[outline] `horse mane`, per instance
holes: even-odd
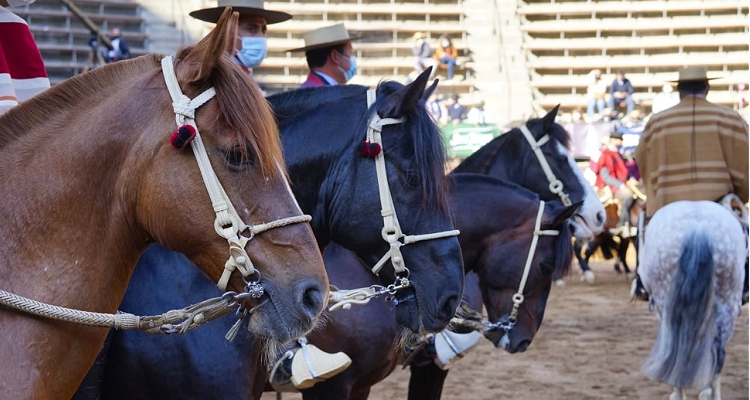
[[[553,275],[553,280],[561,279],[569,273],[571,268],[573,256],[572,231],[570,221],[565,221],[559,229],[560,232],[557,238],[555,253],[555,263]]]
[[[423,191],[423,198],[427,207],[437,206],[441,209],[446,209],[449,202],[448,181],[446,177],[446,153],[441,132],[424,106],[424,99],[420,99],[418,104],[400,117],[405,117],[404,127],[405,131],[411,133],[411,140],[413,148],[412,154],[414,158],[407,173],[417,173],[419,180],[419,185]],[[370,110],[375,110],[391,94],[403,88],[404,84],[394,81],[383,81],[377,86],[378,100]],[[363,121],[364,129],[368,121]]]
[[[323,104],[348,98],[358,96],[365,92],[368,88],[364,86],[356,85],[336,85],[334,86],[329,86],[310,88],[306,88],[283,92],[272,95],[266,98],[271,104],[277,119],[279,126],[284,126],[292,122],[298,118],[319,107]]]
[[[456,172],[486,172],[494,162],[505,140],[515,136],[523,137],[523,134],[518,127],[513,129],[496,137],[476,151],[459,164],[455,169]],[[553,123],[548,133],[552,139],[557,141],[567,149],[570,149],[571,142],[571,138],[568,132],[559,124]],[[528,121],[526,125],[536,138],[543,123],[542,118],[536,118]]]
[[[401,117],[406,118],[403,127],[404,131],[410,133],[410,141],[413,149],[410,153],[414,158],[408,169],[407,174],[416,174],[419,178],[419,184],[422,188],[426,206],[436,205],[443,208],[448,206],[448,194],[445,175],[446,156],[441,134],[424,107],[424,102],[420,101],[418,105]],[[272,105],[280,127],[284,127],[324,104],[336,101],[345,101],[352,102],[352,98],[365,95],[368,87],[357,85],[337,85],[323,87],[299,89],[272,95],[266,98]],[[363,116],[357,128],[348,130],[354,135],[353,139],[356,143],[364,140],[370,115],[382,104],[389,95],[405,86],[395,81],[382,81],[377,88],[377,100]],[[361,102],[366,105],[364,97]]]
[[[0,117],[0,148],[19,137],[19,133],[31,131],[47,122],[51,111],[68,109],[78,104],[89,100],[94,96],[100,95],[103,89],[111,88],[134,76],[160,68],[159,60],[160,56],[153,54],[106,65],[83,74],[77,75],[58,84],[13,108]]]
[[[281,144],[276,124],[268,107],[257,107],[265,101],[260,92],[248,76],[227,57],[223,57],[205,87],[213,86],[216,90],[215,98],[222,118],[216,118],[218,122],[235,134],[234,141],[249,145],[257,156],[258,164],[266,176],[277,177],[283,172],[279,170],[279,165],[284,166]],[[0,148],[19,137],[19,133],[32,131],[46,123],[51,111],[71,109],[77,105],[100,97],[103,91],[111,92],[136,76],[161,69],[160,61],[164,55],[151,54],[109,64],[65,80],[9,111],[0,118]],[[184,57],[194,47],[185,45],[178,51],[177,59]]]

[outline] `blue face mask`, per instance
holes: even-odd
[[[357,70],[356,61],[356,57],[354,56],[350,56],[349,58],[350,64],[350,68],[346,71],[345,71],[340,67],[338,67],[343,73],[346,81],[348,81],[356,74]]]
[[[242,44],[242,48],[237,52],[237,56],[243,66],[250,68],[254,68],[261,64],[267,53],[267,42],[265,37],[241,37]]]

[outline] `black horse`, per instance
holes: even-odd
[[[518,291],[527,257],[531,250],[540,202],[537,195],[517,185],[479,174],[451,174],[451,202],[456,228],[462,232],[459,236],[468,283],[472,278],[481,290],[478,295],[465,298],[476,310],[482,310],[482,301],[487,308],[490,322],[497,323],[512,311],[512,295]],[[329,352],[343,351],[352,358],[352,366],[339,374],[302,391],[303,398],[320,400],[366,399],[372,386],[392,372],[402,356],[400,340],[403,336],[386,304],[369,302],[366,306],[328,313],[325,327],[308,335],[308,341]],[[565,208],[558,199],[544,204],[540,230],[559,230],[556,236],[540,236],[533,253],[527,282],[523,291],[525,298],[519,309],[516,324],[509,330],[494,329],[485,331],[485,336],[499,347],[502,343],[512,351],[523,351],[540,327],[553,278],[567,273],[572,256],[571,237],[568,219],[579,209],[580,203]],[[330,283],[342,286],[374,284],[372,277],[351,266],[360,263],[352,253],[334,245],[329,247],[324,255]],[[447,371],[440,370],[428,356],[411,378],[409,391],[430,398],[436,393],[438,397]]]
[[[369,118],[375,114],[382,118],[402,119],[401,123],[384,126],[381,147],[400,227],[408,235],[453,230],[448,206],[444,171],[445,153],[440,133],[426,112],[424,102],[436,85],[424,90],[430,71],[426,71],[407,87],[393,81],[379,84],[375,103],[368,108],[365,87],[352,85],[302,90],[268,97],[277,116],[293,191],[303,211],[312,215],[312,227],[321,249],[333,240],[354,252],[367,265],[374,265],[389,248],[381,235],[383,223],[374,154],[361,153]],[[115,332],[110,344],[103,381],[103,398],[181,398],[257,398],[263,387],[255,377],[266,372],[259,367],[263,356],[276,349],[255,349],[250,339],[241,338],[230,344],[222,337],[234,320],[225,318],[182,337],[155,337],[135,332]],[[399,325],[415,332],[432,332],[442,330],[454,315],[462,292],[463,270],[457,238],[449,237],[410,244],[402,249],[405,265],[410,271],[411,288],[396,293],[395,315]],[[193,268],[186,267],[184,258],[151,247],[136,269],[121,309],[136,314],[151,314],[219,295],[218,290]],[[396,276],[392,268],[385,267],[378,279],[384,285],[394,283]],[[174,290],[166,290],[163,282],[175,282]],[[174,360],[176,368],[164,367],[165,360]],[[163,274],[170,277],[166,281],[154,279]],[[97,373],[91,376],[96,387]]]

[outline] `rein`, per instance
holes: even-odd
[[[530,145],[538,160],[549,183],[549,188],[550,192],[560,197],[562,203],[566,206],[572,205],[569,195],[563,191],[564,185],[561,180],[557,179],[540,147],[550,140],[550,135],[545,133],[537,142],[525,124],[519,128]]]
[[[400,250],[402,246],[426,240],[430,240],[456,236],[461,232],[457,230],[451,230],[419,235],[405,235],[401,229],[396,212],[388,180],[382,142],[382,130],[384,126],[398,124],[404,122],[403,118],[381,118],[374,109],[368,123],[366,142],[376,144],[382,149],[374,154],[383,222],[383,227],[381,231],[382,238],[388,243],[389,249],[386,253],[372,268],[372,272],[377,276],[389,259],[395,270],[396,282],[386,287],[375,285],[365,288],[336,291],[331,291],[329,296],[330,310],[341,308],[350,309],[352,304],[359,305],[367,304],[370,299],[387,293],[391,296],[395,295],[396,291],[411,286],[409,279],[410,272],[406,266]],[[370,88],[367,92],[367,107],[368,109],[376,102],[376,90]],[[399,273],[405,275],[399,277]]]
[[[531,265],[537,248],[537,244],[540,236],[557,236],[561,232],[557,230],[541,230],[541,222],[544,210],[545,202],[540,200],[534,228],[533,236],[529,251],[524,268],[523,274],[520,282],[518,291],[512,295],[513,307],[509,315],[500,319],[499,321],[494,323],[488,322],[484,328],[485,331],[490,331],[498,329],[509,331],[515,326],[519,309],[524,300],[524,294],[523,294],[530,271]]]
[[[195,110],[216,96],[214,88],[209,88],[192,100],[182,93],[174,71],[173,56],[161,58],[162,71],[172,102],[176,122],[179,129],[189,124],[196,133],[190,142],[216,216],[214,227],[218,235],[227,240],[230,254],[217,287],[224,292],[233,270],[240,270],[246,285],[244,293],[226,292],[220,297],[212,298],[180,310],[171,310],[159,316],[141,317],[125,313],[110,314],[82,311],[43,303],[0,290],[0,304],[23,312],[52,319],[93,326],[127,330],[137,329],[152,333],[184,333],[204,323],[224,315],[236,307],[238,320],[227,335],[227,339],[232,340],[241,323],[254,309],[246,310],[240,302],[250,297],[257,299],[263,296],[264,289],[259,283],[262,275],[254,267],[245,249],[248,242],[257,234],[271,229],[296,223],[309,222],[312,218],[308,215],[289,217],[253,226],[246,225],[237,213],[211,165],[195,121]],[[248,231],[248,237],[242,234]]]

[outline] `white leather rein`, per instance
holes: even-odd
[[[557,230],[541,230],[541,222],[544,210],[545,202],[540,200],[534,228],[533,236],[529,251],[524,268],[523,274],[520,282],[518,291],[512,296],[513,307],[509,315],[494,323],[487,323],[485,327],[485,331],[490,331],[500,329],[508,331],[515,326],[519,309],[524,300],[524,291],[537,245],[540,236],[557,236],[561,232]]]
[[[211,87],[193,99],[190,99],[182,93],[174,71],[172,55],[162,58],[161,62],[164,78],[171,97],[176,121],[178,127],[189,123],[195,130],[195,137],[190,143],[199,167],[216,216],[214,226],[217,234],[228,241],[230,258],[226,261],[224,271],[217,285],[220,290],[224,291],[231,275],[234,270],[239,270],[247,283],[246,290],[255,298],[261,297],[265,291],[258,283],[261,277],[259,272],[254,267],[245,249],[248,242],[257,234],[273,228],[304,222],[310,222],[311,216],[305,215],[283,218],[268,223],[251,226],[244,223],[232,204],[216,175],[210,163],[202,140],[195,122],[195,110],[215,96],[215,90]],[[254,281],[246,281],[252,277],[256,277]],[[249,236],[242,235],[245,231],[249,232]]]
[[[386,287],[375,285],[368,288],[332,291],[329,300],[331,305],[328,310],[334,310],[339,308],[350,309],[352,304],[363,305],[373,298],[383,294],[395,295],[395,291],[412,286],[408,279],[410,273],[405,264],[400,248],[405,245],[422,241],[457,236],[461,232],[457,230],[451,230],[419,235],[405,235],[400,226],[389,186],[382,142],[382,130],[384,126],[403,123],[403,118],[381,118],[374,110],[368,122],[366,138],[367,142],[377,143],[382,150],[374,157],[381,205],[381,213],[384,225],[381,234],[383,238],[389,245],[389,249],[386,253],[372,268],[373,274],[377,275],[389,259],[395,270],[396,280],[393,284]],[[367,92],[367,107],[368,109],[376,102],[376,90],[370,88]]]

